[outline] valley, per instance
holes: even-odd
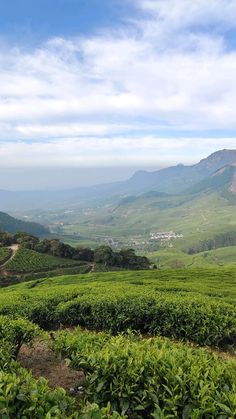
[[[234,193],[234,185],[236,173],[235,159],[236,155],[234,150],[222,150],[215,153],[193,166],[186,166],[180,165],[155,172],[140,172],[128,181],[118,185],[114,184],[92,187],[82,193],[81,198],[74,198],[73,204],[67,203],[66,209],[62,203],[56,208],[19,210],[11,211],[12,215],[29,221],[43,224],[55,236],[70,244],[95,247],[104,243],[115,249],[120,249],[124,247],[131,247],[142,253],[154,252],[164,248],[168,248],[186,252],[200,242],[213,238],[217,235],[236,231],[236,197]],[[158,236],[161,232],[173,233],[171,240],[161,240]],[[175,193],[170,189],[171,179],[182,185],[177,188]],[[90,203],[84,199],[86,193],[90,195]],[[139,182],[133,182],[138,176]],[[168,179],[168,186],[163,179]],[[138,193],[137,184],[140,188]]]
[[[54,208],[42,206],[36,210],[32,204],[28,209],[18,207],[0,215],[0,412],[8,418],[107,419],[177,418],[194,419],[233,419],[236,415],[235,385],[236,380],[236,210],[234,153],[222,150],[192,167],[179,166],[150,174],[137,173],[128,183],[130,193],[124,193],[124,184],[119,186],[120,193],[112,194],[112,185],[99,186],[92,190],[104,194],[89,201],[83,199],[66,204],[57,202]],[[169,177],[172,171],[175,178],[173,194]],[[154,189],[153,178],[158,180]],[[141,183],[140,176],[146,178]]]

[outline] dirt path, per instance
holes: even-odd
[[[4,264],[0,265],[0,274],[3,275],[7,275],[7,270],[5,268],[6,264],[14,258],[19,248],[19,245],[17,244],[15,244],[11,246],[6,247],[10,250],[10,255],[6,261],[5,260]]]
[[[70,395],[73,395],[79,398],[78,388],[83,384],[84,380],[84,375],[82,371],[78,371],[70,369],[63,360],[59,360],[55,355],[52,350],[50,350],[45,342],[37,341],[32,348],[27,346],[28,345],[23,345],[18,356],[18,360],[26,369],[30,370],[35,378],[43,377],[47,379],[49,383],[50,387],[54,388],[59,386],[64,388]]]
[[[6,247],[10,250],[10,255],[8,259],[3,263],[5,264],[0,265],[0,269],[4,267],[9,261],[13,259],[16,254],[16,253],[18,250],[19,249],[19,245],[17,244],[15,244],[11,246]]]
[[[92,263],[91,266],[91,271],[90,269],[89,273],[93,273],[95,270],[95,263]]]

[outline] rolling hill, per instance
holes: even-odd
[[[0,231],[3,231],[14,234],[19,231],[23,231],[29,234],[35,235],[38,236],[44,235],[49,233],[49,230],[45,227],[37,223],[33,222],[27,222],[20,220],[17,219],[5,213],[1,212],[0,213]]]
[[[81,265],[81,262],[71,260],[40,253],[27,249],[23,248],[19,248],[14,257],[9,260],[4,266],[5,270],[10,272],[23,273],[33,272],[48,271],[55,269],[77,266]]]
[[[152,191],[138,195],[127,196],[119,201],[116,205],[105,205],[83,213],[79,218],[76,213],[71,215],[65,222],[61,230],[61,234],[71,234],[75,232],[94,240],[101,240],[109,237],[120,246],[128,245],[141,250],[172,246],[177,249],[186,250],[202,241],[211,239],[220,234],[236,231],[236,166],[232,164],[219,169],[211,175],[187,190],[182,194],[175,195],[160,193]],[[173,232],[180,237],[170,240],[153,240],[150,236],[159,232]]]

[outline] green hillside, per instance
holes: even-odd
[[[23,231],[29,234],[35,235],[37,236],[44,235],[49,233],[48,229],[41,225],[37,223],[33,222],[27,222],[19,220],[5,213],[1,212],[0,213],[0,231],[2,231],[14,234],[19,231]]]
[[[156,264],[158,268],[182,268],[199,267],[197,268],[206,267],[214,267],[228,265],[232,265],[236,266],[236,246],[231,246],[229,247],[221,248],[203,252],[197,254],[189,255],[184,252],[180,250],[167,248],[166,249],[162,249],[156,252],[152,252],[148,253],[148,257]]]
[[[10,257],[11,252],[9,251],[11,250],[5,247],[0,247],[0,265],[2,265],[8,258],[9,257]]]
[[[235,315],[236,293],[236,267],[219,268],[166,270],[156,271],[129,271],[100,273],[84,275],[63,276],[41,280],[32,287],[33,282],[23,283],[0,290],[0,315],[10,303],[13,303],[12,310],[17,314],[28,313],[29,318],[34,315],[36,304],[40,307],[40,318],[43,323],[81,324],[90,328],[101,329],[110,327],[114,330],[123,330],[129,327],[143,331],[148,330],[167,336],[181,336],[200,343],[201,339],[208,341],[216,342],[219,337],[218,333],[226,333],[226,322],[219,331],[207,329],[207,322],[202,329],[202,323],[210,316],[212,322],[217,322],[217,315],[226,315],[227,310],[231,311],[232,321]],[[181,321],[188,325],[187,316],[190,322],[196,322],[196,329],[189,326],[182,328]],[[50,319],[43,315],[48,306],[54,314]],[[121,316],[109,315],[109,312],[122,312]],[[21,303],[27,294],[27,306]],[[172,311],[172,316],[169,323],[165,323]],[[230,327],[236,327],[228,317]],[[145,305],[149,306],[149,316],[146,310]],[[152,310],[153,303],[156,308],[153,312]],[[142,316],[147,319],[143,323]],[[158,333],[158,323],[161,328]]]
[[[232,200],[234,197],[235,178],[236,174],[236,164],[231,164],[233,165],[228,165],[220,169],[210,176],[200,182],[196,184],[191,188],[187,190],[188,193],[193,194],[200,193],[208,191],[219,191],[225,195],[228,196],[232,195]]]
[[[35,251],[23,248],[20,248],[17,252],[15,256],[10,261],[6,263],[5,268],[8,271],[12,271],[18,273],[23,273],[45,271],[49,271],[55,268],[61,268],[79,265],[80,263],[77,261],[70,260],[52,256],[36,252]]]
[[[119,247],[126,246],[130,246],[143,251],[158,250],[160,246],[168,247],[170,245],[176,249],[185,250],[202,240],[210,239],[217,234],[236,230],[236,206],[225,197],[216,191],[211,193],[205,193],[195,196],[190,195],[161,197],[151,196],[141,196],[131,202],[124,202],[117,206],[112,205],[94,209],[78,214],[75,212],[63,218],[64,225],[61,229],[61,235],[68,235],[77,234],[99,243],[107,239],[113,240]],[[163,242],[157,241],[150,241],[150,233],[163,232],[173,231],[174,233],[183,235],[183,238]]]

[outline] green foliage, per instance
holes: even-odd
[[[150,297],[122,297],[114,299],[79,297],[71,301],[59,304],[55,314],[59,323],[66,325],[74,325],[79,324],[85,327],[101,330],[109,330],[114,333],[126,330],[130,328],[145,333],[150,333],[180,339],[190,340],[199,344],[216,345],[223,345],[226,343],[235,343],[236,339],[236,316],[235,309],[231,306],[227,304],[220,304],[216,302],[192,301],[185,297],[173,297],[162,296],[157,299]]]
[[[8,314],[26,317],[46,329],[62,324],[67,325],[77,325],[98,330],[110,330],[114,332],[124,331],[130,328],[145,333],[151,333],[179,339],[190,340],[199,344],[216,345],[222,346],[228,343],[234,344],[236,337],[236,314],[235,310],[236,294],[236,283],[235,269],[227,270],[195,270],[159,271],[115,272],[53,278],[38,282],[24,284],[3,290],[0,296],[0,314]]]
[[[41,240],[36,237],[23,232],[17,232],[14,236],[7,233],[0,233],[0,245],[8,245],[16,243],[21,246],[14,258],[10,260],[6,267],[8,270],[20,273],[24,272],[47,271],[51,268],[61,268],[69,266],[77,266],[82,261],[87,264],[87,262],[95,262],[106,268],[111,267],[133,269],[149,269],[150,263],[149,259],[144,256],[137,256],[133,249],[125,249],[115,253],[109,246],[100,246],[95,251],[86,247],[78,247],[76,248],[64,243],[57,239],[47,239]]]
[[[28,272],[35,272],[43,270],[47,271],[53,268],[59,268],[76,265],[78,263],[75,261],[69,260],[47,255],[41,254],[32,250],[27,249],[22,247],[17,252],[13,259],[12,259],[6,264],[5,268],[9,271],[17,272],[21,273]]]
[[[123,415],[121,415],[115,411],[112,411],[110,402],[108,402],[107,406],[105,406],[101,408],[95,403],[88,403],[80,410],[78,418],[83,419],[104,419],[108,418],[115,419],[126,419],[127,416]]]
[[[15,242],[14,237],[14,236],[8,233],[1,231],[0,232],[0,245],[3,246],[9,246],[13,244]]]
[[[221,248],[225,247],[234,246],[236,245],[236,231],[232,231],[230,232],[222,233],[215,236],[214,237],[207,240],[201,241],[197,244],[188,249],[188,253],[190,254],[194,254],[209,250]]]
[[[187,344],[172,342],[160,337],[147,338],[148,334],[158,334],[209,345],[235,344],[236,330],[235,304],[236,300],[236,270],[232,268],[213,270],[125,271],[61,277],[22,284],[0,290],[0,388],[0,418],[72,418],[97,419],[129,417],[136,418],[164,418],[205,419],[216,418],[227,419],[236,417],[236,361],[226,361],[209,350],[196,348]],[[14,360],[22,343],[29,343],[42,332],[30,320],[46,328],[56,327],[62,324],[78,324],[94,329],[104,329],[103,333],[89,332],[78,328],[75,332],[61,331],[53,333],[52,348],[69,362],[72,367],[84,370],[86,378],[79,410],[62,389],[51,390],[44,379],[36,380]],[[113,336],[109,332],[126,331],[131,328],[145,333],[145,338],[130,332]]]
[[[236,266],[236,246],[230,246],[221,248],[190,255],[190,254],[170,248],[166,249],[162,249],[156,252],[148,253],[148,257],[156,264],[158,268],[164,269],[169,268],[175,269],[180,268],[211,268],[215,268],[226,265],[228,266]]]
[[[15,372],[8,372],[0,371],[0,410],[1,418],[20,418],[29,418],[48,419],[55,418],[60,419],[76,417],[72,414],[75,412],[74,402],[66,394],[64,389],[58,388],[52,391],[48,386],[47,382],[43,377],[38,380],[33,379],[30,373],[18,366]]]
[[[39,235],[44,235],[49,233],[48,229],[45,227],[37,223],[33,222],[28,222],[22,221],[12,217],[5,213],[1,212],[0,213],[0,231],[6,231],[6,232],[14,234],[19,231],[24,231],[28,233],[29,234]]]
[[[236,362],[226,362],[206,350],[193,348],[158,338],[144,339],[136,335],[120,336],[114,337],[107,335],[82,331],[78,329],[72,333],[65,331],[57,333],[53,342],[54,349],[63,356],[69,359],[73,368],[84,369],[86,375],[85,393],[88,401],[106,405],[109,400],[114,408],[123,413],[134,414],[138,417],[175,418],[223,418],[236,417],[236,399],[235,395],[236,375]]]
[[[74,400],[66,395],[65,390],[59,387],[53,390],[49,388],[47,381],[43,377],[37,380],[32,377],[31,373],[20,366],[20,364],[14,360],[20,348],[23,343],[31,343],[41,332],[37,326],[24,319],[18,319],[14,320],[8,317],[0,316],[0,418],[5,419],[26,418],[49,419],[53,418],[58,419],[74,418],[95,419],[104,419],[110,417],[116,419],[122,418],[118,413],[112,413],[109,404],[101,410],[97,404],[86,404],[78,413]]]
[[[38,326],[24,319],[16,319],[14,320],[6,316],[0,316],[0,343],[3,347],[6,343],[10,345],[12,349],[11,352],[14,357],[17,357],[19,351],[23,343],[31,343],[36,337],[40,336],[41,332]]]
[[[0,265],[1,265],[9,258],[11,253],[9,248],[5,247],[0,247]]]

